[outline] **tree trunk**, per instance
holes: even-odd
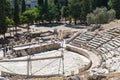
[[[17,25],[15,25],[15,31],[17,35]]]
[[[9,26],[9,31],[11,37],[11,31]]]
[[[65,19],[65,25],[66,23],[66,17]]]
[[[81,20],[79,18],[79,23],[81,23]]]
[[[14,24],[13,26],[13,37],[14,35]]]
[[[5,34],[3,35],[4,37],[5,40]]]
[[[72,22],[70,17],[69,22],[69,24]]]
[[[44,20],[42,18],[41,22],[44,23]]]
[[[51,24],[51,21],[48,22]]]
[[[74,23],[75,25],[77,22],[76,23],[77,19],[75,18]]]
[[[28,34],[29,32],[29,26],[30,26],[28,22],[27,29]]]

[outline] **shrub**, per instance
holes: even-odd
[[[103,24],[111,21],[115,19],[116,15],[115,17],[116,13],[115,10],[111,9],[112,10],[107,10],[107,8],[95,8],[97,9],[92,12],[94,13],[89,13],[87,16],[87,23],[90,24]]]

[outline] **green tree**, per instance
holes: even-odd
[[[48,0],[45,0],[44,3],[44,12],[47,13],[48,9]]]
[[[66,20],[69,16],[69,10],[68,6],[63,6],[61,10],[62,16],[64,19],[65,17],[65,22],[66,24]]]
[[[108,9],[108,1],[110,0],[89,0],[88,2],[87,0],[87,5],[89,2],[90,12],[91,12],[97,8],[98,7],[107,7]]]
[[[89,4],[90,4],[89,0],[82,0],[81,3],[81,12],[80,17],[81,21],[85,22],[86,21],[86,17],[89,12],[90,12],[90,8]]]
[[[65,6],[68,6],[68,0],[65,0]]]
[[[19,10],[20,12],[19,7],[19,0],[14,0],[14,23],[16,32],[17,34],[17,26],[18,26],[20,22],[19,17]]]
[[[13,23],[13,19],[11,19],[8,17],[6,17],[6,25],[9,29],[9,32],[10,30],[10,26],[8,25],[13,25],[14,21]],[[10,31],[10,36],[11,36],[11,32]]]
[[[94,24],[95,20],[95,17],[93,13],[91,13],[87,15],[87,23],[90,24]]]
[[[5,6],[5,10],[6,20],[6,25],[8,29],[9,27],[9,31],[10,29],[9,25],[13,25],[13,14],[12,10],[13,12],[12,7],[10,3],[10,0],[6,0]],[[10,34],[11,36],[11,31]]]
[[[108,4],[109,8],[112,8],[112,0],[109,0]]]
[[[56,8],[59,8],[59,11],[63,6],[67,6],[68,4],[68,0],[54,0],[54,4],[58,7]]]
[[[115,18],[115,14],[116,14],[115,10],[112,9],[108,11],[107,8],[95,8],[97,9],[93,11],[93,13],[88,14],[87,17],[87,23],[92,24],[103,24],[114,20]]]
[[[108,9],[108,4],[109,0],[102,0],[102,6],[107,7]]]
[[[47,19],[48,7],[48,0],[44,0],[44,3],[42,8],[40,9],[44,10],[40,12],[42,13],[43,11],[42,19],[45,20]]]
[[[115,10],[112,9],[107,12],[108,16],[109,17],[108,22],[112,21],[116,18],[116,14]]]
[[[58,4],[58,0],[54,0],[54,4],[57,5]]]
[[[25,0],[22,0],[22,13],[26,11],[26,5]]]
[[[45,0],[38,0],[38,4],[39,6],[43,5],[44,1]]]
[[[109,0],[109,4],[108,2],[110,8],[114,9],[116,12],[116,18],[119,19],[120,19],[120,0]]]
[[[11,3],[10,5],[10,0],[6,0],[5,5],[5,15],[9,17],[10,18],[12,18],[13,17]]]
[[[108,5],[108,1],[110,0],[93,0],[94,2],[95,8],[98,7],[103,7],[101,6],[107,7]]]
[[[6,21],[5,6],[6,0],[0,0],[0,34],[5,34],[7,30]],[[4,35],[4,37],[5,37],[5,36]]]
[[[54,4],[55,4],[59,13],[59,15],[57,17],[57,21],[60,21],[62,13],[61,12],[62,7],[64,6],[68,6],[68,0],[54,0]]]
[[[49,3],[48,5],[48,9],[46,14],[45,15],[45,20],[49,21],[51,24],[51,20],[52,21],[57,19],[57,16],[59,16],[59,13],[55,4],[53,3]]]
[[[20,18],[20,22],[21,20],[22,24],[26,24],[27,23],[28,24],[27,29],[29,32],[29,27],[32,23],[33,24],[37,17],[38,13],[38,9],[37,8],[30,10],[26,10],[22,15]]]
[[[95,8],[94,0],[89,0],[89,7],[91,13]]]
[[[75,24],[76,24],[77,19],[81,18],[80,17],[81,10],[80,1],[76,0],[69,0],[69,3],[68,3],[70,15],[74,20]]]
[[[43,14],[44,16],[44,0],[38,0],[38,5],[37,9],[38,7],[38,11],[37,22],[38,20],[40,24],[40,20],[42,23],[44,19]]]

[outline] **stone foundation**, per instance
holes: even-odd
[[[25,56],[29,54],[30,55],[31,55],[42,52],[53,50],[59,49],[60,48],[60,44],[58,43],[48,43],[50,44],[46,44],[38,45],[34,47],[27,48],[18,50],[14,50],[16,55],[19,57],[21,56]]]

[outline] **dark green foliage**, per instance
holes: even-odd
[[[16,27],[18,25],[20,21],[19,20],[19,0],[14,0],[14,22]]]
[[[58,0],[54,0],[54,4],[57,5],[58,4]]]
[[[51,24],[51,21],[56,20],[59,15],[59,13],[57,9],[56,5],[52,4],[54,3],[50,3],[49,2],[48,7],[49,5],[47,13],[45,15],[45,20],[49,21]]]
[[[65,0],[65,6],[68,6],[68,0]]]
[[[14,6],[12,9],[10,5],[10,0],[5,0],[5,4],[4,6],[5,10],[6,11],[1,13],[0,13],[1,19],[0,19],[1,20],[5,20],[3,19],[2,19],[4,16],[9,18],[8,19],[8,20],[13,18],[16,29],[17,27],[20,23],[20,21],[22,21],[21,23],[30,23],[36,21],[43,22],[47,21],[51,22],[54,21],[58,21],[62,20],[61,17],[65,19],[65,20],[69,19],[74,20],[74,21],[76,25],[77,20],[80,20],[80,22],[86,22],[87,17],[86,19],[87,14],[91,13],[92,12],[98,7],[100,7],[100,8],[105,6],[106,8],[110,10],[110,9],[114,9],[114,10],[109,11],[105,14],[108,14],[108,16],[113,15],[111,14],[116,14],[116,16],[119,20],[120,18],[120,0],[38,0],[38,5],[36,6],[37,10],[37,14],[35,10],[32,10],[34,11],[27,11],[26,13],[26,9],[27,10],[31,10],[30,8],[28,9],[27,8],[28,5],[25,4],[25,0],[14,0]],[[28,14],[35,13],[33,12],[35,11],[36,15],[36,17],[32,18],[32,21],[28,22],[29,20],[28,21]],[[109,20],[110,21],[114,19],[116,17],[112,16],[111,16]],[[101,16],[101,15],[105,17],[105,15],[101,13],[101,14],[98,15]],[[96,23],[100,21],[99,20],[98,18],[96,21]],[[104,21],[100,23],[104,23],[105,20],[101,20]],[[4,13],[5,13],[2,17],[1,15]],[[114,11],[115,9],[116,13],[114,13]],[[19,18],[20,15],[21,20]],[[2,4],[0,5],[1,7],[2,5]],[[103,18],[101,17],[100,17],[101,19]],[[94,17],[93,14],[92,16]],[[27,14],[26,16],[25,14],[26,14]],[[97,18],[99,17],[95,17]],[[1,21],[0,23],[2,23]]]
[[[69,10],[68,6],[63,6],[61,11],[62,15],[62,17],[66,18],[69,17]]]
[[[86,21],[86,17],[89,12],[90,14],[90,8],[89,4],[90,4],[89,0],[82,0],[81,5],[81,14],[80,19],[84,21]]]
[[[108,22],[112,21],[116,18],[116,14],[115,10],[112,9],[107,12],[108,16],[109,17]]]
[[[68,6],[63,6],[61,10],[62,17],[65,18],[65,24],[66,22],[67,17],[68,19],[70,12],[69,14],[69,10]]]
[[[116,18],[119,19],[120,19],[120,0],[109,0],[109,4],[110,8],[114,9],[116,12]]]
[[[97,8],[95,7],[104,7],[102,6],[107,7],[108,7],[108,1],[110,0],[89,0],[88,2],[90,7],[90,11],[94,11],[93,10]]]
[[[13,25],[13,19],[11,19],[8,17],[6,17],[6,25],[8,26],[9,25]]]
[[[59,19],[57,19],[59,22],[61,17],[62,13],[61,15],[61,10],[63,6],[68,6],[68,0],[54,0],[54,4],[55,4],[59,13],[57,18]]]
[[[81,10],[81,2],[78,0],[69,0],[69,4],[68,4],[70,15],[74,20],[74,21],[76,25],[76,21],[80,18]]]
[[[6,0],[0,0],[0,34],[5,34],[6,30],[7,32],[6,20],[5,7]]]
[[[38,0],[38,5],[41,6],[43,5],[44,1],[42,0]]]
[[[32,24],[35,20],[37,16],[38,10],[36,8],[31,10],[26,10],[22,15],[20,18],[20,21],[24,24],[25,23],[29,24],[30,22]]]
[[[38,6],[38,13],[39,11],[37,18],[37,20],[39,20],[43,22],[44,21],[49,21],[50,22],[56,20],[57,22],[60,18],[60,11],[57,6],[57,1],[55,6],[55,3],[48,0],[45,0],[41,2],[44,2],[40,4],[40,0]]]
[[[26,5],[25,0],[22,0],[22,13],[26,11]]]
[[[6,0],[5,5],[5,15],[9,17],[10,18],[14,17],[13,16],[12,12],[12,8],[10,4],[10,0]]]
[[[48,0],[45,0],[44,5],[44,13],[47,13],[48,9]]]
[[[96,5],[94,1],[95,0],[89,0],[89,8],[91,13],[96,7]]]
[[[27,29],[28,33],[29,31],[29,26],[32,24],[34,24],[34,20],[35,21],[38,14],[36,13],[38,13],[38,9],[35,8],[31,10],[27,10],[20,16],[20,20],[22,24],[28,23],[26,24],[28,24]]]
[[[95,8],[97,9],[93,11],[93,13],[88,14],[87,17],[87,22],[90,24],[103,24],[114,20],[115,18],[116,13],[115,10],[111,9],[112,10],[107,10],[107,8]]]
[[[108,1],[110,0],[102,0],[101,6],[108,7]]]
[[[93,0],[94,2],[95,7],[100,7],[105,6],[106,8],[109,0]]]
[[[43,19],[44,9],[44,0],[38,0],[38,15],[36,20],[40,21],[41,20],[43,22],[44,17]]]

